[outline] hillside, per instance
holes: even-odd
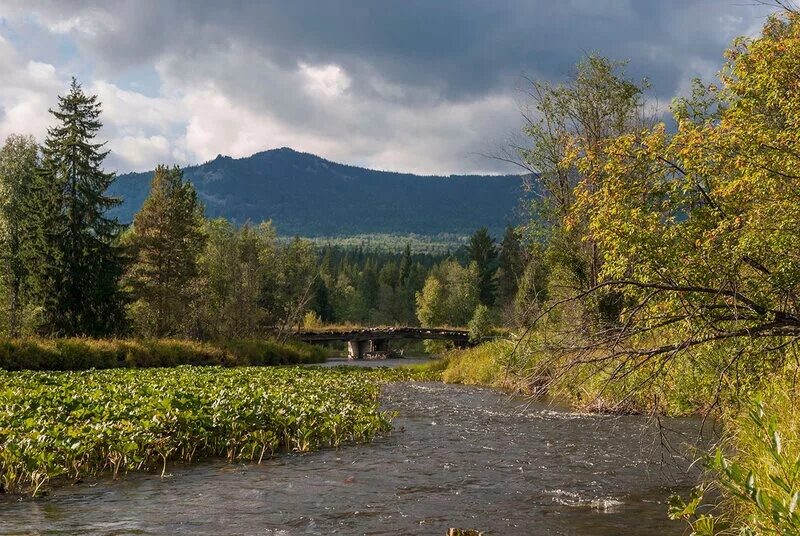
[[[272,220],[282,235],[321,236],[343,236],[378,233],[435,235],[440,234],[467,234],[484,225],[497,234],[513,217],[522,193],[520,176],[460,176],[438,177],[379,171],[334,163],[313,155],[283,148],[263,152],[241,159],[222,156],[204,164],[185,168],[185,175],[195,186],[209,217],[224,217],[238,222]],[[124,199],[125,203],[114,211],[122,222],[130,222],[147,195],[152,172],[121,174],[109,192]]]

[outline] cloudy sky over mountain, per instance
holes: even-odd
[[[73,75],[104,102],[105,135],[113,152],[108,165],[122,172],[147,169],[160,162],[185,164],[205,161],[220,154],[243,157],[264,149],[287,146],[338,161],[382,169],[436,173],[502,171],[501,163],[477,155],[502,145],[519,130],[525,77],[558,81],[569,74],[574,63],[586,52],[598,51],[613,58],[631,60],[626,72],[636,78],[647,76],[653,85],[649,98],[664,105],[687,88],[692,77],[713,78],[722,61],[722,52],[735,36],[756,34],[771,9],[743,0],[408,0],[401,2],[368,0],[216,2],[200,0],[103,2],[0,0],[0,139],[12,132],[35,134],[41,140],[50,121],[47,111]]]

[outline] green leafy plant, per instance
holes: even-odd
[[[738,441],[741,448],[732,458],[720,447],[706,461],[707,467],[712,470],[728,501],[725,516],[721,517],[699,512],[703,507],[703,499],[708,486],[699,486],[691,492],[688,502],[677,496],[670,497],[669,517],[673,519],[683,519],[690,524],[693,535],[708,536],[719,534],[737,534],[742,535],[773,534],[783,536],[795,536],[800,534],[800,456],[796,444],[786,445],[776,417],[766,415],[763,403],[759,402],[750,410],[740,428]],[[789,436],[797,431],[787,430]]]
[[[368,441],[390,429],[391,414],[379,410],[378,398],[380,383],[434,377],[433,372],[381,369],[321,369],[294,367],[267,368],[251,367],[224,368],[183,366],[171,368],[94,370],[74,372],[0,371],[0,490],[36,495],[52,481],[66,481],[107,474],[116,477],[133,470],[156,470],[164,474],[170,463],[213,457],[258,462],[280,451],[304,452],[351,442]]]

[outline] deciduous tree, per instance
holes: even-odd
[[[10,135],[0,151],[0,275],[6,296],[5,311],[8,333],[12,337],[19,337],[22,309],[24,305],[23,292],[29,270],[26,255],[26,246],[30,247],[31,235],[30,222],[27,207],[36,175],[39,158],[39,148],[34,138],[30,136]]]

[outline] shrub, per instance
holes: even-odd
[[[719,448],[706,461],[723,493],[724,514],[720,516],[701,511],[707,485],[696,487],[687,503],[677,495],[670,498],[670,518],[686,520],[690,524],[693,534],[699,536],[713,536],[736,526],[736,533],[744,536],[760,534],[795,535],[800,533],[800,429],[794,400],[784,392],[775,398],[768,414],[763,403],[758,402],[742,417],[732,423],[735,430],[733,444],[736,448],[732,455]]]
[[[323,323],[320,317],[315,311],[309,311],[304,314],[303,320],[303,325],[304,329],[314,329],[322,327]]]

